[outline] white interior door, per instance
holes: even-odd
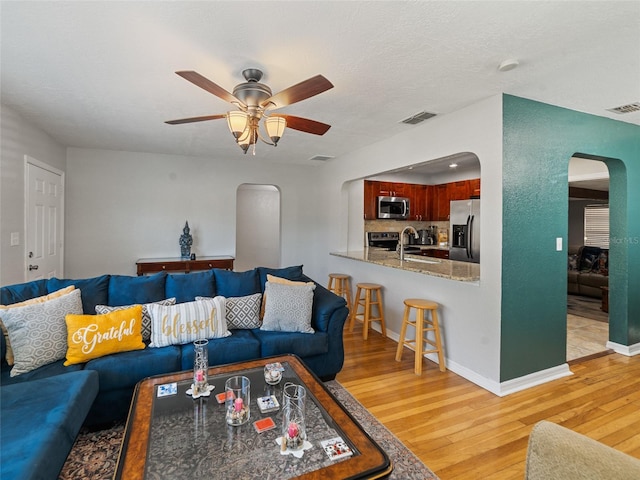
[[[236,259],[234,263],[234,271],[245,271],[260,266],[275,268],[280,267],[280,191],[274,185],[261,185],[243,184],[238,187],[236,198]]]
[[[26,255],[27,277],[28,281],[44,278],[63,277],[63,204],[64,200],[63,173],[31,159],[27,159],[26,170],[27,197],[26,214]]]

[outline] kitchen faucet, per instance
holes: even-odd
[[[410,225],[405,227],[402,231],[400,235],[400,261],[403,262],[404,260],[404,234],[408,231],[413,233],[414,237],[414,238],[418,239],[419,237],[417,230],[412,226],[411,227]]]

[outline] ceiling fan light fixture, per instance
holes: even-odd
[[[280,139],[284,133],[286,126],[286,122],[285,118],[279,117],[268,117],[264,122],[267,133],[269,137],[275,146]]]
[[[242,111],[237,110],[235,111],[231,111],[227,113],[227,120],[228,126],[233,136],[238,140],[247,128],[248,121],[248,117],[247,113]]]

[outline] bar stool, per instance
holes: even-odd
[[[350,276],[345,274],[334,273],[330,273],[329,276],[328,289],[337,295],[343,297],[347,302],[347,307],[351,309],[352,302],[351,291]]]
[[[386,336],[384,316],[381,293],[381,285],[370,283],[358,283],[353,307],[351,311],[350,332],[354,329],[355,319],[363,321],[363,337],[366,341],[368,337],[369,324],[375,321],[379,321],[381,326],[382,335]],[[378,316],[372,317],[372,306],[376,305]],[[364,312],[358,312],[359,306],[364,306]],[[361,293],[365,294],[361,298]]]
[[[442,345],[440,328],[438,322],[437,310],[440,304],[432,301],[421,299],[404,299],[405,307],[403,321],[397,350],[395,360],[400,362],[404,345],[415,347],[415,365],[414,370],[416,375],[421,375],[422,371],[422,359],[425,354],[437,352],[440,372],[446,371],[445,362]],[[406,329],[409,324],[416,329],[415,340],[405,340]],[[414,321],[410,321],[410,312],[412,308],[416,309],[416,317]],[[425,336],[429,332],[434,332],[435,337],[435,341]],[[430,318],[425,315],[425,311],[431,312]],[[427,349],[427,346],[432,346],[432,349]]]

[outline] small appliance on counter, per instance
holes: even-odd
[[[418,230],[418,234],[419,236],[416,243],[420,245],[436,245],[437,226],[430,226],[425,229]]]
[[[395,251],[397,246],[399,242],[399,232],[367,232],[368,247],[377,249],[382,250]]]

